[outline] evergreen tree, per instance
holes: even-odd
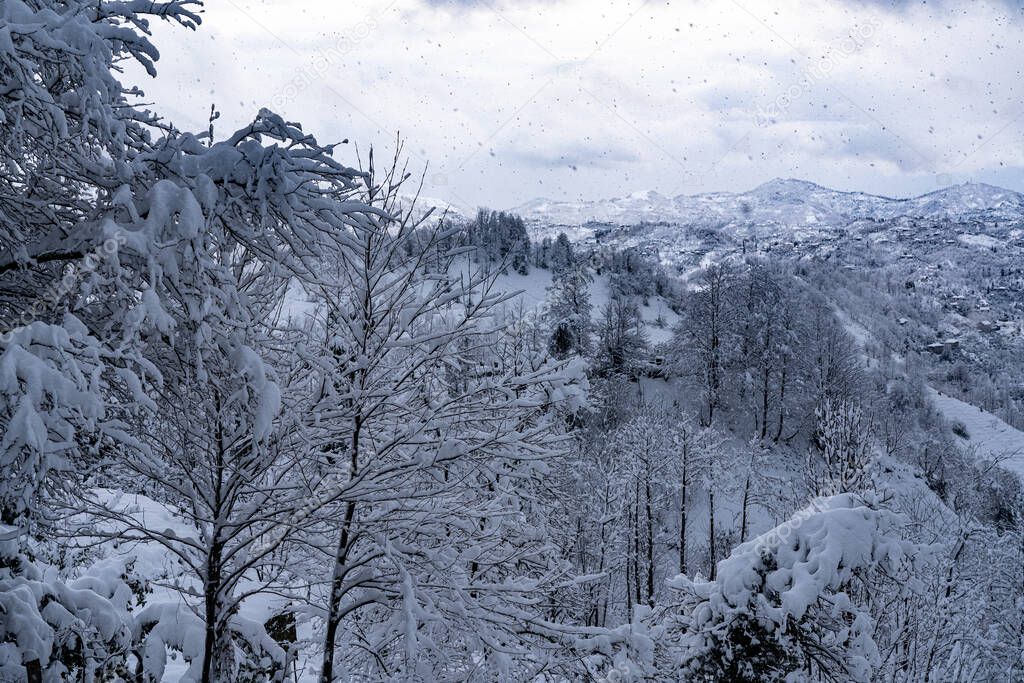
[[[576,264],[572,267],[554,271],[552,286],[548,287],[546,319],[551,330],[550,347],[551,353],[560,359],[574,353],[581,356],[587,356],[591,346],[590,333],[592,325],[589,289],[593,279],[587,268],[581,264]]]
[[[552,271],[557,274],[562,271],[574,267],[576,263],[576,257],[571,243],[565,232],[560,232],[552,246],[549,259]]]

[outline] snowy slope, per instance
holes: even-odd
[[[496,277],[496,289],[502,292],[516,294],[502,305],[513,316],[521,306],[522,312],[538,313],[545,303],[548,289],[552,283],[552,272],[545,269],[533,268],[526,276],[511,270]],[[672,331],[678,320],[678,315],[669,307],[668,302],[659,296],[652,296],[647,306],[640,304],[640,312],[648,337],[652,344],[661,344],[671,340]],[[301,325],[303,321],[316,313],[317,307],[298,284],[289,287],[279,318],[290,324]],[[609,281],[607,275],[595,276],[590,288],[590,299],[592,306],[592,320],[600,322],[603,308],[610,299]],[[468,271],[477,267],[463,260],[456,268]]]
[[[521,304],[525,310],[538,310],[545,302],[548,288],[552,282],[552,274],[548,270],[533,268],[528,275],[511,272],[498,276],[497,285],[504,292],[519,292],[506,306],[514,309]],[[640,312],[648,337],[652,344],[661,344],[671,339],[673,329],[678,320],[678,316],[661,296],[652,296],[647,306],[640,304]],[[609,280],[605,274],[594,277],[589,291],[592,308],[592,319],[596,322],[600,321],[604,307],[611,298]]]
[[[928,392],[931,399],[949,423],[962,423],[969,437],[965,439],[958,435],[957,439],[965,449],[974,449],[978,458],[1001,462],[1002,466],[1024,478],[1024,433],[1014,428],[995,416],[977,407],[949,396],[929,387]]]
[[[973,405],[947,395],[928,385],[926,389],[929,398],[950,425],[961,423],[966,429],[967,439],[955,433],[959,445],[967,452],[980,459],[1000,463],[1002,467],[1024,478],[1024,433],[1009,425],[996,416]],[[835,305],[834,312],[846,330],[861,349],[873,338],[872,333],[842,309]],[[902,364],[902,357],[894,353],[894,360]]]

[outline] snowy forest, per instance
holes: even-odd
[[[239,131],[224,130],[214,107],[207,127],[187,132],[170,123],[123,74],[129,62],[157,78],[156,24],[190,34],[204,31],[202,6],[193,0],[0,0],[0,681],[246,682],[441,681],[963,682],[1024,680],[1024,398],[1019,317],[1024,214],[1005,220],[942,217],[934,225],[976,225],[972,240],[937,240],[927,265],[900,258],[893,241],[926,229],[879,209],[839,237],[774,238],[666,216],[562,218],[553,205],[465,212],[428,204],[402,138],[364,147],[326,139],[266,105]],[[776,207],[808,187],[787,185],[757,195]],[[760,210],[745,198],[740,218],[752,227]],[[976,232],[1017,230],[987,243]]]

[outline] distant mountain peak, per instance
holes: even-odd
[[[422,216],[429,212],[436,218],[445,215],[449,218],[464,220],[473,215],[473,212],[464,207],[443,199],[423,195],[401,194],[398,199],[399,206],[404,210],[412,208],[415,215]]]
[[[984,183],[972,182],[966,182],[939,189],[915,198],[916,203],[935,209],[944,208],[963,211],[968,210],[979,211],[1000,209],[1009,207],[1024,210],[1024,195],[1015,191]]]
[[[828,189],[807,180],[791,178],[778,178],[778,177],[759,185],[749,192],[756,193],[782,192],[828,190]]]

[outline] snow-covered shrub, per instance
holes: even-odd
[[[48,683],[69,680],[106,680],[124,672],[132,640],[131,620],[127,609],[133,598],[132,591],[122,578],[123,568],[107,565],[72,582],[65,582],[55,576],[53,570],[38,565],[19,550],[18,529],[0,525],[0,681],[36,680]]]
[[[0,472],[0,513],[3,523],[25,527],[41,489],[59,485],[52,475],[62,474],[65,485],[74,475],[75,465],[84,470],[84,463],[67,460],[75,450],[78,431],[89,431],[97,440],[107,435],[120,436],[119,422],[110,415],[104,402],[93,390],[103,381],[117,376],[107,364],[117,358],[117,352],[104,348],[73,315],[66,314],[61,324],[49,324],[37,321],[13,331],[6,342],[0,342]]]
[[[866,609],[855,601],[857,583],[876,569],[894,569],[906,560],[910,547],[893,536],[895,515],[849,493],[819,500],[784,524],[740,546],[718,565],[718,578],[713,582],[679,576],[669,584],[679,592],[679,601],[666,621],[667,656],[680,679],[698,681],[869,681],[880,657],[872,635],[873,625]]]
[[[157,683],[165,678],[168,657],[182,656],[189,666],[178,681],[188,683],[202,680],[204,655],[205,623],[180,601],[149,604],[134,617],[134,626],[138,663],[138,674],[142,683]],[[266,632],[263,625],[235,615],[230,620],[230,637],[226,639],[228,651],[222,654],[221,672],[216,680],[230,680],[239,683],[266,683],[283,680],[286,659],[285,652]]]

